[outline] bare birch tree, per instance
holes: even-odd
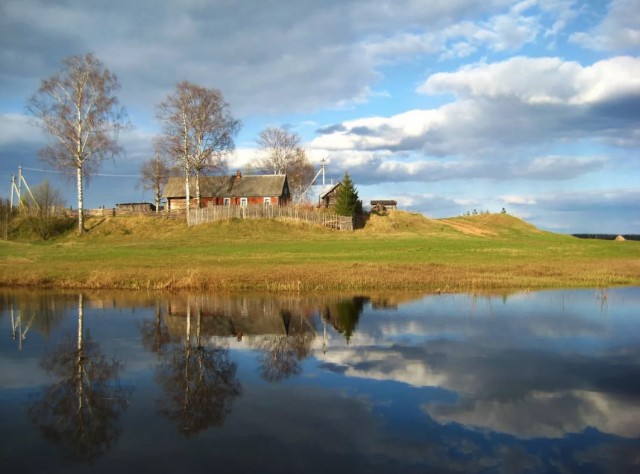
[[[304,194],[314,177],[316,172],[309,160],[304,149],[298,146],[294,157],[287,170],[288,181],[294,202],[299,202],[304,198]]]
[[[287,174],[294,201],[299,201],[314,175],[314,169],[307,156],[305,151],[300,145],[300,136],[281,128],[269,127],[262,131],[256,141],[259,147],[262,156],[258,159],[256,168],[267,174]]]
[[[27,110],[38,119],[37,123],[46,132],[53,137],[55,142],[41,150],[40,154],[43,159],[52,166],[63,171],[75,172],[77,183],[78,213],[78,230],[81,235],[84,231],[83,209],[84,205],[84,182],[98,167],[102,160],[119,155],[123,151],[117,142],[118,132],[128,125],[126,114],[115,94],[120,86],[116,76],[104,66],[105,65],[90,53],[85,55],[72,56],[63,60],[63,68],[49,78],[42,81],[39,89],[29,100]]]
[[[273,174],[284,174],[288,172],[288,167],[295,158],[298,149],[300,145],[300,137],[296,133],[292,133],[281,128],[269,127],[260,132],[258,139],[256,141],[261,152],[262,156],[258,161],[258,166],[264,173]]]
[[[141,171],[141,176],[139,183],[143,188],[154,192],[156,208],[156,213],[158,213],[160,208],[160,202],[162,190],[171,175],[171,170],[167,162],[166,150],[160,140],[156,140],[154,144],[154,156],[142,164]]]
[[[186,81],[177,84],[175,91],[157,106],[157,117],[162,123],[164,135],[163,139],[173,159],[182,165],[185,177],[185,189],[187,217],[190,209],[190,175],[195,177],[197,207],[200,207],[200,176],[204,174],[224,171],[226,167],[226,157],[234,148],[234,139],[240,128],[240,122],[231,115],[229,104],[225,101],[220,91],[199,86]]]

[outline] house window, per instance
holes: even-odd
[[[271,204],[271,197],[264,197],[264,199],[263,201],[265,206],[270,206]]]
[[[230,198],[226,197],[225,199],[224,197],[223,204],[225,206],[230,206]]]
[[[244,207],[246,207],[248,205],[248,201],[246,197],[241,197],[240,200],[240,205]]]

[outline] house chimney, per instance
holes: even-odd
[[[241,179],[242,177],[241,171],[239,169],[236,173],[236,179]]]

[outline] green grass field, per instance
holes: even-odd
[[[363,290],[378,291],[402,289],[443,292],[571,287],[603,287],[640,284],[640,243],[586,240],[545,232],[511,216],[497,214],[433,220],[405,212],[393,212],[387,216],[372,216],[365,228],[354,232],[340,232],[315,226],[271,220],[253,221],[232,220],[189,228],[182,222],[163,218],[139,217],[92,218],[87,221],[88,233],[80,238],[72,232],[47,242],[8,241],[0,242],[0,286],[84,288],[163,289],[305,291]]]

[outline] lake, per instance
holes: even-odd
[[[279,472],[419,473],[430,472],[640,472],[640,287],[602,290],[570,290],[481,295],[285,295],[149,294],[94,292],[74,293],[0,291],[0,458],[3,472]]]

